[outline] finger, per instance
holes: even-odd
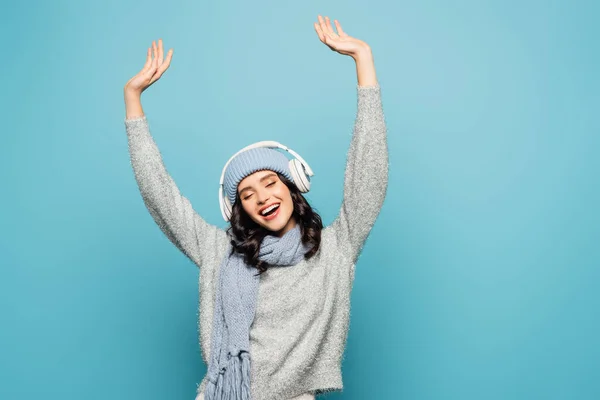
[[[146,63],[143,69],[140,74],[144,76],[147,80],[148,79],[153,75],[154,71],[153,64],[154,64],[153,53],[153,46],[152,46],[148,48],[147,54],[147,58]]]
[[[343,37],[347,36],[347,35],[343,30],[341,25],[338,20],[334,20],[335,25],[339,35]]]
[[[322,16],[319,15],[318,18],[321,31],[324,33],[328,32],[328,30],[325,21]]]
[[[160,65],[154,74],[150,79],[150,85],[159,79],[160,79],[164,72],[169,68],[173,53],[173,49],[170,49],[167,54],[165,61]]]
[[[327,27],[327,22],[323,17],[319,16],[320,26],[321,31],[323,32],[324,38],[323,37],[324,43],[328,44],[328,40],[330,43],[333,38],[334,40],[334,38],[328,26]]]
[[[170,49],[167,53],[165,60],[161,66],[159,68],[160,73],[162,76],[162,73],[168,69],[170,65],[173,53],[173,49]]]
[[[146,68],[143,72],[145,79],[149,79],[153,76],[156,71],[157,67],[156,62],[156,44],[153,40],[151,50],[152,48],[152,56],[151,61],[147,69]]]
[[[322,30],[321,29],[320,25],[318,23],[314,23],[314,27],[317,34],[319,38],[323,43],[324,41],[324,34]]]
[[[327,15],[325,18],[325,24],[328,32],[331,36],[335,37],[336,35],[335,31],[334,31],[332,26],[331,23],[330,19]]]
[[[156,69],[158,66],[158,49],[155,41],[153,41],[153,56],[152,69],[156,70]]]
[[[164,56],[163,44],[162,39],[159,39],[158,44],[158,64],[159,66],[162,65]]]
[[[146,61],[143,68],[142,67],[142,72],[144,72],[150,68],[152,60],[151,54],[151,50],[150,46],[147,50],[147,56]]]

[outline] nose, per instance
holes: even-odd
[[[270,196],[267,190],[261,189],[260,189],[256,192],[257,198],[257,200],[259,204],[264,204],[269,200]]]

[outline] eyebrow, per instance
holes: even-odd
[[[273,173],[269,173],[261,178],[259,182],[262,182],[267,179],[274,176],[277,176],[277,174]],[[240,197],[243,192],[252,188],[251,186],[246,186],[248,187],[245,187],[239,191],[239,192]]]

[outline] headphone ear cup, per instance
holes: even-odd
[[[301,162],[296,159],[292,159],[289,163],[290,171],[293,178],[296,186],[302,193],[307,193],[310,189],[310,182],[309,178],[306,174],[303,166]]]
[[[223,217],[228,223],[230,219],[232,214],[232,206],[228,197],[223,195],[222,200],[224,213]]]

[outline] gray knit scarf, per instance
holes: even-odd
[[[237,253],[231,254],[231,243],[220,266],[219,281],[216,292],[213,320],[211,351],[207,375],[208,380],[204,394],[205,400],[251,400],[250,385],[250,368],[251,362],[249,336],[250,330],[255,314],[260,276],[257,269],[246,264],[242,255]],[[263,239],[259,252],[259,259],[268,263],[270,267],[295,265],[303,259],[305,254],[310,248],[301,243],[301,228],[297,225],[280,238],[269,234]]]

